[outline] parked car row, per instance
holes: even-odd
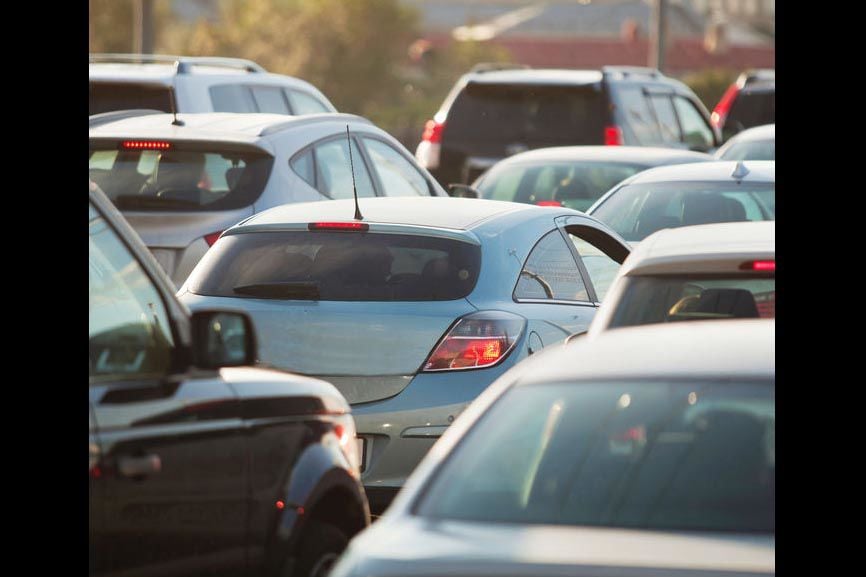
[[[601,71],[475,70],[458,83],[435,133],[485,135],[467,123],[499,114],[539,137],[528,148],[565,143],[537,115],[563,109],[614,127],[619,146],[557,146],[504,157],[521,147],[462,159],[462,186],[442,188],[457,182],[426,161],[447,150],[428,147],[420,163],[399,142],[364,118],[333,111],[289,116],[250,109],[233,112],[179,110],[123,109],[90,116],[90,392],[91,574],[407,575],[436,573],[533,575],[590,574],[607,565],[632,575],[672,571],[774,573],[774,373],[772,354],[775,308],[775,162],[750,160],[733,142],[709,156],[721,141],[700,101],[682,84],[647,69],[609,67]],[[258,103],[256,63],[155,56],[147,66],[174,67],[172,95],[194,77],[230,77]],[[516,100],[532,113],[524,119],[505,109]],[[592,107],[614,111],[607,120]],[[652,118],[652,130],[634,122]]]

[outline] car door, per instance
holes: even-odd
[[[165,300],[174,296],[161,291],[137,256],[102,213],[91,202],[90,215],[89,300],[89,336],[91,435],[91,493],[90,572],[99,575],[122,573],[141,575],[169,574],[202,575],[216,568],[234,572],[244,566],[246,550],[245,455],[239,401],[217,372],[188,373],[178,341],[178,328],[171,320]]]
[[[544,234],[528,254],[513,293],[513,299],[519,305],[516,311],[528,318],[529,350],[534,352],[571,334],[586,330],[593,318],[600,302],[596,285],[603,286],[611,267],[607,261],[615,263],[617,268],[630,251],[625,243],[596,226],[588,226],[586,218],[566,216],[557,218],[558,228]],[[579,242],[586,255],[581,255],[575,242]],[[592,247],[593,251],[586,250],[586,246]]]

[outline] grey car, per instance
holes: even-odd
[[[669,148],[629,146],[573,146],[544,148],[520,153],[498,162],[472,184],[482,198],[523,202],[542,205],[560,205],[577,210],[585,211],[606,192],[623,180],[649,168],[659,166],[711,161],[713,157],[705,153]]]
[[[610,226],[633,245],[660,229],[725,222],[775,220],[775,161],[714,161],[703,163],[659,167],[647,170],[627,179],[609,191],[585,212]]]
[[[763,576],[775,574],[775,320],[741,319],[622,328],[546,350],[507,372],[474,402],[432,448],[384,516],[352,540],[330,577],[489,576],[650,577]]]
[[[363,220],[353,220],[355,208],[351,200],[285,205],[260,213],[229,229],[205,256],[177,294],[192,310],[228,305],[248,312],[256,322],[261,362],[333,382],[351,404],[363,452],[362,478],[374,513],[384,508],[428,449],[457,416],[487,385],[518,361],[588,326],[609,283],[630,250],[618,235],[594,219],[571,209],[464,198],[378,198],[359,200]]]
[[[90,176],[121,211],[178,287],[221,232],[234,224],[265,209],[285,203],[352,197],[354,181],[359,197],[386,196],[448,196],[431,175],[417,165],[411,154],[395,139],[363,117],[329,112],[296,117],[273,114],[208,113],[171,115],[151,111],[119,111],[90,116]],[[353,144],[350,158],[349,138]]]

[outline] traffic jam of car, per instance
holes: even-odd
[[[440,109],[422,128],[415,153],[367,118],[338,111],[324,93],[301,79],[270,73],[253,61],[229,58],[92,54],[89,144],[90,575],[252,575],[289,577],[746,575],[775,575],[775,167],[774,70],[745,71],[711,113],[688,86],[651,68],[606,66],[596,71],[477,66],[459,78]],[[763,116],[750,107],[749,98],[761,99]]]

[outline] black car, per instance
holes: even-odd
[[[714,109],[710,119],[721,132],[724,142],[736,134],[746,129],[762,125],[775,124],[775,69],[758,69],[742,73],[735,82],[730,85]]]
[[[91,181],[89,223],[89,393],[90,575],[323,575],[351,537],[370,524],[369,506],[360,481],[354,422],[348,404],[336,388],[324,381],[253,366],[257,354],[253,327],[246,313],[227,310],[198,311],[192,314],[175,298],[172,284],[135,233],[101,191]]]
[[[684,84],[653,69],[636,67],[605,67],[601,70],[532,69],[491,69],[483,67],[461,76],[432,120],[427,121],[415,158],[442,184],[469,183],[502,158],[531,149],[546,147],[578,145],[619,145],[671,147],[707,152],[720,145],[720,135],[711,124],[709,113],[694,92]]]

